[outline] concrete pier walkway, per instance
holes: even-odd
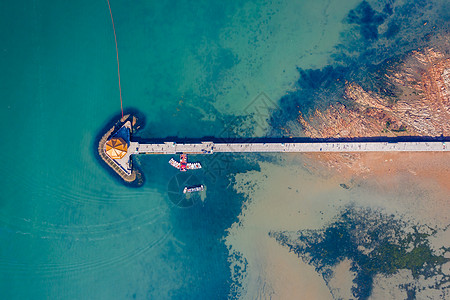
[[[416,142],[325,142],[309,143],[305,142],[293,143],[217,143],[210,142],[192,143],[180,143],[170,142],[146,144],[141,144],[137,142],[131,142],[129,148],[130,154],[174,154],[178,153],[197,154],[230,153],[242,152],[246,153],[251,152],[269,153],[274,152],[290,152],[294,153],[311,152],[375,152],[434,151],[450,151],[449,146],[444,142],[425,142],[420,141]]]
[[[142,154],[166,155],[183,154],[202,154],[227,153],[285,153],[342,152],[445,152],[450,151],[450,137],[399,137],[394,139],[385,137],[373,137],[351,140],[332,140],[300,138],[289,139],[265,138],[241,139],[223,139],[205,138],[206,141],[198,140],[176,140],[176,138],[166,138],[170,141],[160,140],[134,140],[132,135],[137,118],[131,115],[127,115],[119,121],[100,138],[98,146],[99,156],[107,165],[127,182],[136,182],[138,172],[132,167],[132,156]],[[125,154],[118,157],[114,153],[109,157],[106,143],[113,138],[122,138],[127,145]],[[122,147],[116,151],[124,151]]]

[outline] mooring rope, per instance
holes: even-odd
[[[116,52],[117,65],[118,69],[118,82],[119,86],[120,100],[122,117],[122,119],[124,115],[123,110],[123,105],[121,87],[120,72],[120,68],[118,50],[117,39],[116,35],[114,22],[110,4],[109,0],[107,0],[109,10],[111,18],[114,35]]]

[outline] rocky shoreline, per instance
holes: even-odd
[[[384,74],[401,94],[394,99],[386,97],[372,91],[364,90],[359,84],[347,82],[345,87],[344,98],[353,105],[345,105],[339,102],[328,106],[325,110],[316,109],[309,117],[304,117],[300,111],[297,119],[306,136],[314,138],[331,138],[369,137],[386,136],[390,137],[401,136],[428,136],[433,137],[450,135],[450,55],[431,48],[411,52],[396,70],[389,71]]]
[[[440,50],[433,48],[425,48],[409,52],[400,62],[393,63],[381,74],[396,92],[395,96],[391,97],[372,91],[366,90],[359,84],[352,82],[346,82],[342,102],[336,102],[323,109],[316,109],[306,117],[299,110],[297,120],[305,136],[313,138],[348,138],[371,137],[421,136],[434,137],[450,137],[450,55],[448,51]],[[354,174],[368,173],[373,167],[362,159],[361,154],[353,153],[344,154],[327,154],[313,155],[314,160],[321,162],[329,168],[340,171],[348,169]]]

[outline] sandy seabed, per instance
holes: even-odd
[[[449,224],[448,215],[450,211],[450,182],[450,156],[446,153],[368,153],[353,157],[353,162],[338,169],[322,162],[332,160],[339,160],[340,156],[301,155],[291,154],[284,156],[276,155],[280,159],[276,163],[262,162],[260,172],[254,171],[236,175],[235,189],[246,196],[247,200],[238,221],[229,230],[225,241],[230,250],[230,257],[239,255],[246,263],[244,274],[235,274],[238,278],[238,289],[242,299],[313,299],[352,298],[351,288],[354,275],[350,270],[350,261],[346,260],[337,265],[334,270],[335,275],[327,286],[322,276],[288,249],[279,244],[267,234],[272,231],[296,231],[308,229],[321,229],[332,221],[345,206],[353,205],[378,209],[414,223],[425,224],[440,231]],[[411,281],[410,271],[405,270],[389,280],[377,275],[372,296],[373,299],[399,297],[407,296],[402,292],[392,293],[392,289],[402,283]],[[446,244],[448,234],[445,230],[430,239],[434,250]],[[239,262],[233,261],[232,272],[235,266]],[[347,188],[343,188],[340,184],[345,184]]]

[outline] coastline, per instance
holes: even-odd
[[[333,104],[321,110],[317,109],[307,117],[300,112],[297,120],[306,136],[313,138],[326,138],[333,137],[350,138],[371,137],[434,136],[447,137],[450,131],[450,83],[448,73],[450,69],[450,57],[445,51],[430,47],[409,52],[401,62],[397,62],[383,74],[394,86],[394,90],[399,91],[395,99],[385,96],[373,91],[367,90],[355,83],[346,82],[343,98],[354,104],[346,105],[339,103]],[[310,169],[317,162],[331,170],[340,173],[348,181],[366,178],[370,176],[389,177],[397,173],[404,173],[424,180],[437,182],[439,188],[449,191],[450,187],[448,180],[450,173],[447,167],[450,163],[449,155],[435,153],[376,153],[368,155],[363,153],[348,153],[344,154],[325,153],[321,154],[308,154]]]
[[[314,276],[322,273],[318,270],[305,278],[297,277],[297,282],[279,279],[297,273],[309,274],[308,254],[295,254],[288,248],[276,247],[270,240],[270,232],[283,232],[291,235],[295,241],[295,233],[324,230],[339,218],[339,213],[349,208],[366,209],[371,215],[357,214],[357,219],[383,221],[382,215],[404,222],[403,232],[413,232],[418,228],[429,228],[422,249],[429,249],[434,255],[442,255],[448,231],[450,203],[447,198],[450,188],[450,155],[443,153],[432,152],[428,153],[344,153],[288,154],[280,159],[281,163],[260,162],[261,172],[250,172],[236,175],[234,189],[246,197],[239,219],[228,231],[225,242],[229,249],[231,260],[231,271],[236,270],[236,265],[246,270],[245,275],[235,274],[238,288],[245,299],[255,295],[276,299],[297,297],[296,288],[303,285],[310,286],[312,290],[338,298],[350,299],[358,285],[355,279],[355,257],[346,257],[345,263],[332,266],[328,275]],[[341,101],[305,113],[297,106],[298,116],[280,130],[289,136],[303,135],[309,138],[341,138],[423,136],[448,136],[450,131],[450,59],[447,52],[429,48],[409,52],[397,67],[378,75],[389,80],[401,93],[391,98],[353,82],[346,82]],[[411,286],[419,297],[442,294],[442,290],[429,282],[440,282],[440,273],[431,273],[428,281],[414,279],[411,268],[400,267],[394,277],[377,272],[371,285],[376,296],[387,299],[394,288],[400,297],[405,298],[408,291],[404,286]],[[360,233],[354,239],[364,239],[368,237]],[[410,251],[419,251],[417,247],[412,245]],[[293,257],[292,263],[282,263]],[[392,285],[388,290],[386,282]],[[253,242],[247,240],[250,235]],[[321,287],[318,291],[313,286]]]

